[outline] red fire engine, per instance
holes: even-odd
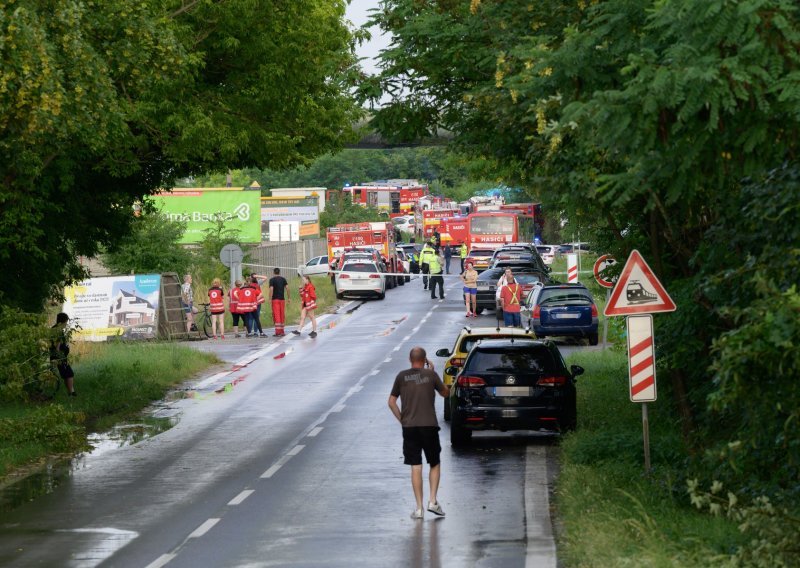
[[[398,260],[395,245],[395,230],[392,223],[382,222],[362,222],[364,223],[342,224],[327,229],[327,237],[328,257],[332,261],[341,257],[347,251],[373,249],[379,252],[386,266],[387,273],[403,273],[403,264]],[[388,288],[404,284],[404,279],[399,276],[391,276],[386,279]]]
[[[455,217],[449,217],[441,220],[439,227],[442,245],[450,244],[452,246],[459,246],[465,242],[469,245],[469,220],[467,216],[459,216]]]
[[[394,185],[389,183],[375,182],[368,184],[344,187],[343,192],[351,196],[352,202],[364,206],[372,206],[382,210],[388,211],[390,215],[407,214],[411,213],[418,200],[428,195],[428,185]]]

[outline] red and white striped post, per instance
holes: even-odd
[[[578,255],[577,254],[567,254],[567,279],[568,283],[579,283]]]
[[[630,401],[642,403],[643,436],[644,448],[645,470],[650,471],[649,432],[649,424],[647,410],[647,402],[654,402],[657,398],[655,357],[654,348],[652,315],[627,316],[627,330],[629,361],[629,373]]]

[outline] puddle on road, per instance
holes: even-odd
[[[90,434],[87,438],[92,449],[69,458],[52,459],[23,477],[0,488],[0,512],[8,512],[38,497],[51,493],[81,467],[83,461],[122,447],[135,444],[169,429],[177,423],[177,417],[145,417],[134,423],[118,425],[108,432]]]

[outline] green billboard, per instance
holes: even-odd
[[[182,239],[181,243],[197,243],[202,241],[205,236],[204,231],[215,227],[218,219],[224,220],[226,229],[239,230],[239,239],[244,243],[261,243],[260,191],[246,190],[179,190],[171,193],[158,194],[152,198],[159,211],[171,220],[186,222],[187,227]]]

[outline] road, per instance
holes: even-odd
[[[75,459],[69,472],[51,492],[2,514],[0,537],[0,565],[93,567],[302,566],[556,566],[549,511],[548,485],[555,472],[556,438],[550,435],[477,433],[471,448],[457,451],[449,447],[449,431],[441,416],[442,400],[437,401],[442,431],[442,483],[438,497],[448,516],[413,522],[408,516],[414,507],[407,466],[403,465],[400,427],[385,404],[396,372],[408,367],[408,351],[416,344],[425,348],[441,373],[443,360],[431,356],[438,347],[450,347],[465,319],[457,278],[447,279],[446,301],[432,301],[418,279],[388,293],[385,301],[353,302],[337,315],[326,315],[316,339],[307,336],[201,345],[239,363],[197,381],[187,397],[163,405],[181,418],[173,428],[137,443]],[[495,323],[492,314],[479,317],[473,325]]]

